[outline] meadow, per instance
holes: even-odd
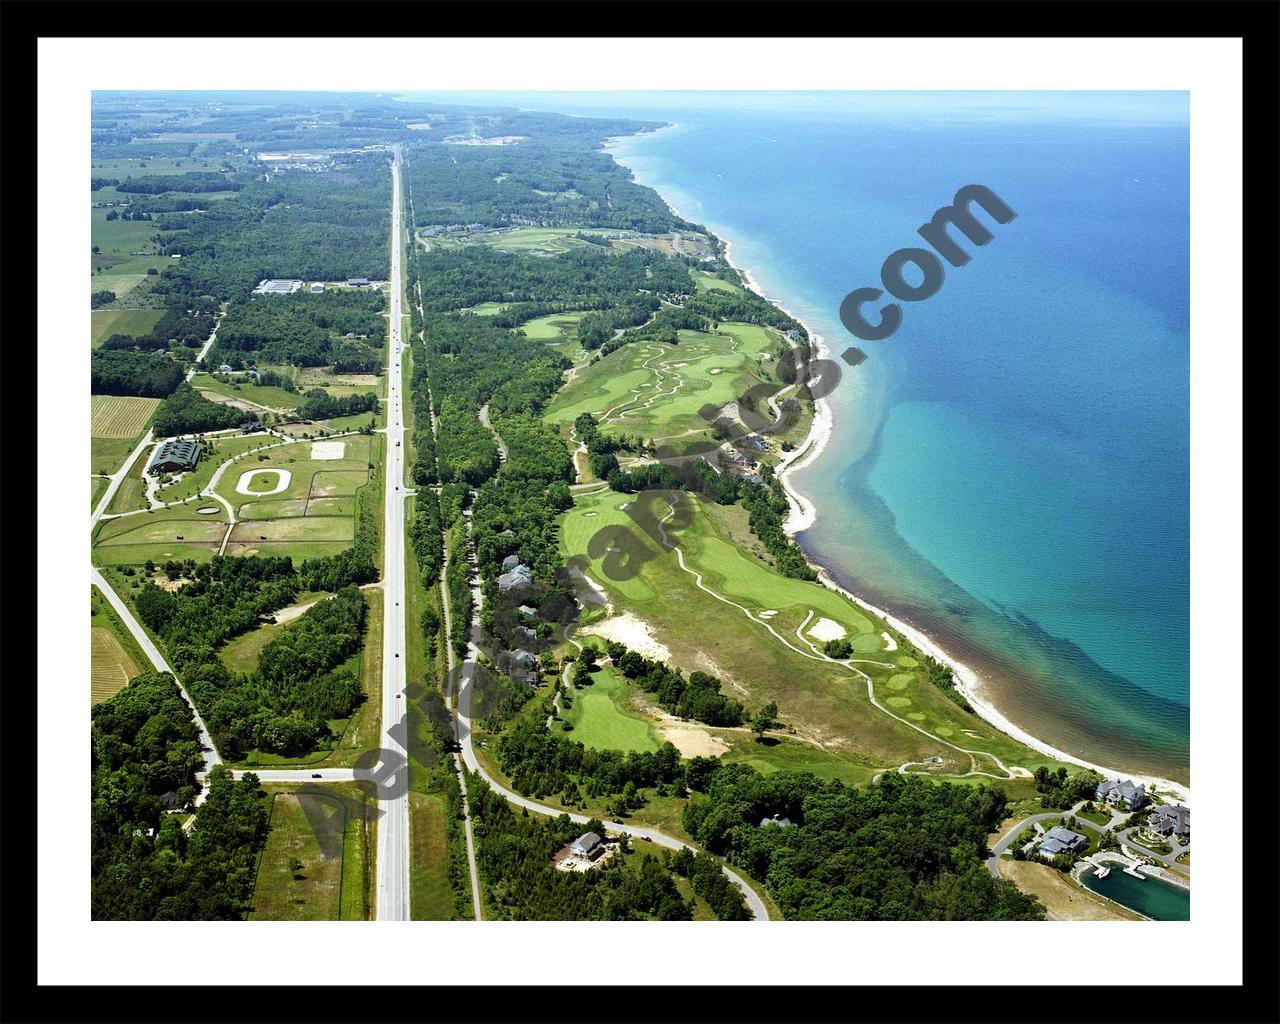
[[[208,373],[198,373],[193,376],[191,384],[203,393],[207,392],[244,402],[272,411],[280,412],[294,410],[302,401],[302,395],[288,392],[281,388],[261,386],[253,383],[251,378],[244,382],[226,383],[216,380]]]
[[[121,333],[136,337],[148,335],[165,311],[158,309],[137,309],[109,308],[91,311],[91,347],[95,348],[113,334]]]
[[[172,559],[206,561],[216,554],[226,532],[228,519],[225,510],[215,502],[218,512],[204,516],[197,514],[198,501],[181,506],[125,516],[100,522],[95,530],[93,545],[93,562],[100,565],[138,565],[150,560],[161,562]]]

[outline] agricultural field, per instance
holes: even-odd
[[[91,395],[91,434],[94,438],[131,440],[130,451],[143,433],[160,399],[125,396]]]
[[[91,510],[95,509],[99,501],[109,485],[109,481],[106,477],[91,475]]]
[[[91,311],[91,347],[96,348],[112,334],[121,333],[136,337],[148,335],[165,311],[158,309],[135,309],[109,308]]]
[[[561,546],[565,560],[603,587],[617,614],[628,610],[649,623],[652,636],[671,651],[671,662],[687,671],[699,669],[721,678],[724,692],[753,710],[771,700],[778,703],[782,722],[796,733],[776,732],[768,757],[802,758],[821,752],[864,768],[889,767],[938,755],[951,770],[970,771],[970,759],[869,704],[865,678],[821,655],[822,637],[842,632],[864,650],[855,654],[856,667],[870,676],[881,704],[893,697],[920,717],[919,726],[937,736],[1020,763],[1036,755],[957,707],[915,671],[891,660],[879,636],[886,626],[830,588],[781,576],[765,560],[731,542],[733,523],[720,523],[716,509],[688,495],[687,525],[671,531],[670,542],[680,548],[688,571],[682,569],[672,549],[662,546],[659,528],[643,533],[621,508],[637,498],[604,488],[578,494],[562,525]],[[629,535],[627,560],[640,569],[633,576],[614,580],[604,561],[620,558],[622,533]],[[653,509],[653,520],[665,518],[669,505]],[[979,754],[981,768],[991,770],[993,765]],[[800,749],[795,755],[783,751],[794,744]]]
[[[218,171],[225,165],[222,158],[176,157],[153,157],[138,158],[96,158],[91,163],[92,177],[124,179],[152,175],[180,174],[198,171]],[[194,139],[194,135],[183,133],[182,141]]]
[[[779,335],[765,328],[749,324],[723,323],[716,333],[678,331],[679,344],[674,346],[653,342],[634,342],[585,367],[550,403],[543,419],[566,430],[581,412],[592,412],[610,431],[637,435],[660,442],[680,438],[681,448],[700,436],[704,441],[713,438],[706,420],[698,413],[704,406],[723,407],[736,419],[736,400],[750,388],[763,382],[778,390],[784,387],[772,373],[772,364],[785,345]],[[772,419],[767,407],[756,411],[762,416]]]
[[[563,721],[572,726],[571,739],[597,749],[647,751],[657,751],[661,744],[652,722],[629,707],[633,689],[620,672],[606,664],[591,673],[592,685],[579,689],[571,686],[567,688],[573,705],[561,713]]]
[[[223,472],[215,491],[236,509],[236,520],[226,553],[290,555],[296,560],[336,554],[351,546],[355,536],[356,494],[366,487],[380,487],[377,475],[381,463],[382,439],[367,435],[349,435],[327,440],[302,440],[272,448],[244,458]]]
[[[100,522],[95,530],[92,554],[94,563],[100,565],[138,565],[150,560],[162,562],[172,559],[206,561],[217,553],[227,529],[228,521],[225,509],[215,502],[208,506],[195,502],[175,507],[125,516]],[[216,511],[205,515],[198,514],[198,507],[212,507]]]
[[[320,786],[266,786],[272,800],[269,834],[259,860],[251,907],[247,917],[251,920],[367,920],[373,918],[373,864],[375,852],[376,806],[353,782]]]
[[[133,678],[149,668],[148,662],[111,607],[95,588],[91,588],[91,704],[97,704],[119,692]]]

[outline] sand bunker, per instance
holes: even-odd
[[[209,515],[218,513],[221,510],[216,506],[205,506],[207,507],[202,507],[196,510],[198,515]]]
[[[885,643],[885,652],[892,652],[897,650],[897,646],[896,642],[888,632],[882,632],[881,635]]]
[[[759,612],[757,617],[764,618],[770,618],[777,615],[777,610],[771,609],[767,609]]]
[[[712,368],[707,371],[709,375],[716,375],[722,372],[720,368]]]
[[[600,513],[593,511],[583,512],[583,517],[596,517]]]
[[[582,632],[618,642],[647,658],[666,661],[671,657],[669,649],[653,637],[647,624],[630,612],[600,621],[583,628]]]
[[[714,757],[728,751],[729,747],[703,728],[681,724],[677,725],[665,724],[657,728],[663,739],[672,743],[683,758],[704,757]]]
[[[847,635],[846,630],[835,621],[825,617],[819,619],[816,623],[810,626],[808,630],[809,635],[822,642],[841,639]]]
[[[274,468],[256,469],[245,471],[239,479],[236,489],[239,494],[255,497],[263,497],[282,492],[289,487],[291,480],[291,474],[289,470]],[[260,474],[275,474],[277,478],[276,486],[268,490],[256,490],[250,489],[249,485],[253,478]]]
[[[345,442],[339,441],[313,441],[311,447],[311,459],[316,460],[342,460],[345,452]]]

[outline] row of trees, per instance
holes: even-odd
[[[658,661],[648,659],[616,642],[607,642],[609,658],[626,677],[654,696],[664,709],[678,717],[698,720],[714,726],[739,726],[748,717],[742,704],[721,694],[721,680],[695,669],[686,679],[680,669],[667,666]]]

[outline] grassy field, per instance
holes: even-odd
[[[610,231],[585,228],[530,227],[521,227],[491,235],[485,235],[482,239],[483,243],[497,249],[509,252],[539,252],[559,254],[591,244],[574,237],[578,233],[604,235]]]
[[[95,531],[92,553],[94,563],[101,565],[141,564],[149,559],[160,562],[172,559],[206,561],[216,553],[227,528],[227,515],[220,505],[216,514],[201,516],[196,513],[197,502],[181,506],[101,521]]]
[[[91,311],[91,346],[95,348],[113,334],[122,333],[137,337],[147,335],[163,315],[164,310],[154,309],[132,309],[110,308]]]
[[[410,805],[411,878],[410,908],[412,920],[451,920],[455,918],[453,900],[448,874],[448,853],[445,829],[445,802],[440,796],[411,791],[409,795]]]
[[[689,526],[673,533],[691,570],[701,573],[706,586],[753,613],[753,617],[697,588],[693,577],[679,568],[675,555],[636,527],[619,507],[633,498],[606,490],[577,495],[576,506],[566,514],[561,539],[563,555],[605,588],[617,611],[632,611],[650,624],[654,636],[672,651],[672,662],[687,671],[700,669],[721,678],[725,691],[753,710],[769,700],[777,701],[784,724],[795,729],[795,740],[787,738],[767,756],[761,748],[734,746],[737,757],[747,760],[786,760],[845,761],[864,769],[895,766],[936,754],[955,770],[969,771],[968,759],[869,705],[865,681],[841,665],[818,658],[800,630],[821,616],[839,623],[850,635],[877,638],[884,625],[835,592],[819,585],[782,577],[759,558],[733,543],[715,511],[695,501]],[[914,672],[909,687],[887,689],[889,677],[905,674],[901,667],[874,654],[857,666],[875,679],[878,696],[905,698],[924,715],[923,728],[949,729],[956,742],[1015,760],[1035,755],[961,710]],[[630,533],[639,570],[632,578],[612,579],[603,562],[617,538],[592,546],[592,537],[604,527],[621,527]],[[780,751],[794,741],[796,752]],[[829,776],[839,774],[831,767],[821,770]],[[759,611],[776,612],[761,621]]]
[[[365,698],[348,720],[330,720],[329,725],[334,737],[332,746],[301,757],[290,758],[251,750],[238,767],[275,767],[298,766],[352,767],[362,754],[377,747],[380,728],[379,690],[382,665],[383,637],[383,596],[381,590],[370,588],[363,591],[368,604],[368,613],[363,644],[359,650],[338,667],[358,674]],[[260,640],[244,642],[243,646],[227,654],[230,644],[220,653],[226,662],[229,656],[243,665],[252,657],[255,668],[257,652],[285,627],[268,623],[254,632],[267,632]]]
[[[99,501],[109,485],[109,481],[104,477],[91,475],[91,510],[95,509]]]
[[[507,304],[496,302],[488,302],[469,307],[465,307],[461,312],[469,312],[478,316],[491,316],[503,311],[507,308]]]
[[[344,446],[341,459],[314,459],[311,441],[282,445],[242,459],[224,472],[215,490],[236,508],[237,520],[227,550],[229,554],[269,553],[290,555],[296,559],[336,554],[350,546],[355,534],[356,493],[368,486],[378,486],[376,467],[381,465],[381,439],[366,435],[349,435],[335,440]],[[279,493],[257,497],[241,493],[238,488],[245,473],[278,468],[290,473],[289,485]],[[267,478],[253,475],[247,485],[250,490],[266,482]]]
[[[162,175],[179,174],[197,171],[218,171],[223,165],[221,159],[189,157],[148,157],[144,158],[100,158],[92,162],[92,177],[113,177],[122,180],[133,177],[144,177],[150,175]],[[191,137],[184,135],[184,139]]]
[[[585,358],[585,352],[578,343],[576,333],[578,323],[586,314],[580,311],[550,315],[532,320],[519,326],[529,339],[545,341],[576,364]]]
[[[266,786],[272,800],[270,830],[258,866],[249,920],[363,920],[372,919],[376,805],[352,783],[309,786]]]
[[[100,595],[96,588],[91,588],[91,704],[97,704],[118,692],[135,676],[150,668],[150,664],[106,600]]]
[[[716,290],[724,291],[734,294],[740,294],[744,291],[740,287],[706,272],[690,269],[690,274],[698,291],[702,292]]]
[[[112,475],[119,469],[124,461],[137,445],[142,431],[135,435],[123,438],[91,437],[91,472],[104,475]],[[142,471],[141,457],[136,468],[139,476]],[[149,454],[144,452],[143,457]]]
[[[699,415],[704,406],[721,407],[738,399],[745,391],[762,382],[781,389],[770,368],[784,344],[778,335],[763,327],[725,322],[716,333],[680,331],[678,346],[641,341],[623,346],[582,370],[550,403],[544,419],[564,427],[585,411],[608,423],[609,431],[640,435],[648,439],[679,439],[679,447],[712,436],[706,419]],[[771,419],[767,407],[757,411]]]
[[[233,672],[248,673],[256,671],[258,655],[262,648],[282,631],[288,623],[267,623],[247,633],[242,634],[225,644],[218,652],[218,656]],[[305,592],[298,595],[292,607],[310,604],[333,596],[326,592]]]
[[[568,737],[592,748],[628,751],[657,751],[661,745],[653,724],[627,707],[631,688],[619,671],[610,666],[602,666],[591,673],[592,685],[581,689],[568,688],[573,705],[562,713],[563,720],[574,727]]]
[[[299,394],[292,394],[280,388],[260,386],[252,383],[251,379],[245,383],[222,383],[206,373],[195,374],[191,382],[201,392],[208,392],[260,406],[276,411],[289,411],[295,409],[303,401]]]

